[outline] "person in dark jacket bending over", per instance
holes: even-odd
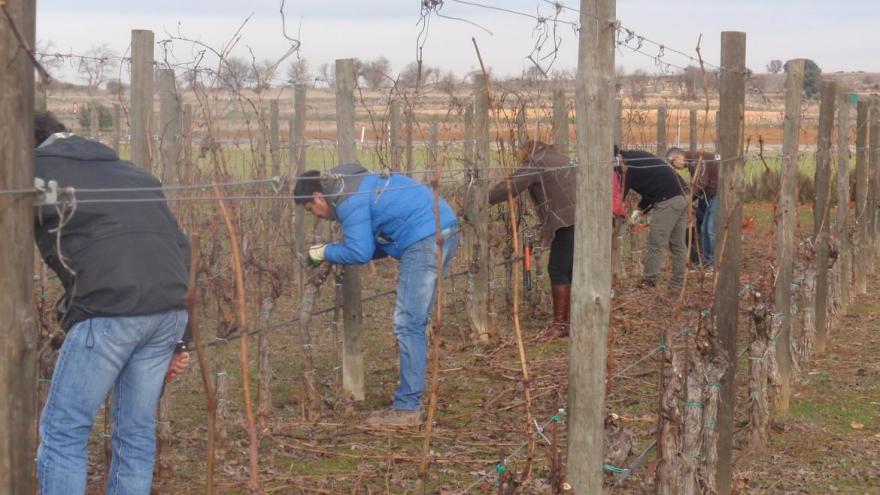
[[[373,426],[416,426],[422,422],[421,401],[424,389],[427,354],[426,330],[430,311],[434,302],[438,268],[437,223],[432,189],[404,175],[372,173],[358,164],[346,164],[335,167],[325,174],[312,170],[299,175],[294,192],[295,202],[319,218],[336,220],[342,224],[344,241],[312,246],[307,256],[312,263],[327,262],[345,265],[364,264],[373,259],[388,256],[400,260],[394,326],[399,348],[400,380],[391,408],[374,412],[366,421]],[[443,238],[442,253],[442,271],[446,274],[454,256],[458,241],[457,217],[446,202],[439,199],[439,224]]]
[[[644,267],[640,286],[651,287],[655,286],[663,261],[665,250],[669,249],[672,256],[672,276],[669,287],[679,288],[683,285],[687,254],[686,245],[687,211],[688,203],[686,196],[688,188],[683,178],[665,161],[648,152],[637,150],[619,150],[615,145],[615,152],[620,159],[620,167],[624,177],[624,199],[629,190],[634,190],[642,196],[638,206],[629,218],[633,221],[651,211],[651,225],[649,231],[647,251],[643,263]]]
[[[180,344],[188,319],[184,304],[188,281],[189,244],[167,206],[158,179],[130,162],[120,160],[115,152],[101,144],[70,133],[49,113],[37,113],[35,120],[35,176],[47,182],[55,180],[60,188],[75,187],[76,205],[43,205],[35,210],[35,237],[43,260],[58,276],[66,292],[58,304],[59,322],[67,332],[57,360],[39,428],[40,440],[36,461],[41,494],[85,494],[87,482],[87,446],[93,419],[109,392],[113,392],[112,431],[112,461],[107,481],[107,494],[149,495],[151,488],[155,448],[156,411],[164,380],[184,371],[190,357]]]
[[[542,226],[541,244],[549,249],[548,273],[550,278],[553,309],[552,321],[538,334],[539,341],[567,337],[569,332],[570,299],[573,270],[576,181],[577,172],[568,156],[559,152],[551,145],[538,141],[528,141],[520,148],[519,157],[520,165],[510,177],[511,191],[515,197],[527,190]],[[506,201],[509,195],[507,179],[495,184],[489,193],[489,202],[493,205]],[[614,183],[614,213],[624,217],[625,213],[618,199],[617,181],[613,172],[609,171],[609,177]]]
[[[706,269],[714,270],[715,252],[717,205],[717,187],[720,156],[708,152],[688,151],[673,147],[666,152],[667,161],[676,169],[687,167],[690,174],[692,185],[697,202],[696,216],[700,239],[701,262]]]

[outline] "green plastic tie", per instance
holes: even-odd
[[[713,382],[708,384],[708,386],[712,388],[718,388],[720,387],[720,383],[718,382]]]
[[[690,401],[686,401],[683,403],[684,407],[696,407],[701,408],[705,405],[701,402]]]
[[[555,415],[550,418],[551,422],[556,423],[557,423],[560,421],[560,417],[559,415]]]
[[[691,332],[691,327],[689,326],[685,326],[683,330],[683,335],[685,336],[689,336]]]
[[[503,464],[499,464],[495,466],[496,473],[498,473],[500,475],[506,472],[506,466]]]
[[[705,424],[707,425],[705,426],[714,427],[716,423],[717,422],[713,419],[707,419]]]
[[[606,463],[604,464],[603,465],[603,469],[614,474],[620,474],[626,471],[626,469],[620,468]]]

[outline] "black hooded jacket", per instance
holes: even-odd
[[[66,221],[57,232],[60,211],[51,204],[35,209],[35,237],[43,259],[60,278],[66,293],[58,308],[60,325],[66,330],[76,323],[93,317],[146,315],[184,306],[184,297],[187,291],[190,248],[188,242],[168,208],[158,179],[130,162],[121,160],[113,150],[97,142],[73,135],[40,147],[35,151],[35,176],[46,181],[55,180],[60,188],[75,187],[76,206],[59,207]],[[130,189],[119,191],[89,192],[96,189]],[[135,191],[130,188],[153,188],[145,191]],[[56,243],[60,237],[60,250]]]

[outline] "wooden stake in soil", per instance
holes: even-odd
[[[474,122],[475,152],[472,182],[468,187],[471,193],[468,203],[469,211],[465,212],[466,218],[472,227],[474,234],[471,238],[471,262],[468,280],[468,315],[473,333],[484,343],[488,342],[490,334],[489,315],[489,283],[490,279],[489,244],[489,228],[488,188],[489,146],[489,96],[485,85],[478,77],[474,83]]]
[[[36,362],[37,344],[34,311],[33,269],[34,251],[34,194],[2,194],[0,198],[0,227],[3,233],[0,243],[0,285],[3,289],[3,296],[0,300],[0,319],[3,323],[3,344],[0,353],[0,493],[19,494],[34,494],[33,477],[36,437],[35,433],[37,380]],[[0,71],[0,190],[30,190],[33,186],[33,140],[34,68],[9,25],[10,18],[15,23],[24,43],[33,48],[35,37],[35,2],[31,0],[13,0],[3,5],[0,22]]]
[[[158,127],[160,157],[162,168],[160,176],[163,183],[172,184],[177,184],[181,182],[181,173],[179,165],[181,149],[181,118],[182,110],[176,87],[176,77],[173,69],[160,69],[159,74],[159,87],[160,107]]]
[[[822,86],[816,158],[815,185],[816,193],[814,207],[814,230],[816,281],[815,315],[816,337],[813,350],[817,353],[824,353],[827,339],[828,300],[829,290],[828,266],[830,247],[830,209],[831,175],[831,149],[837,89],[837,84],[826,80]]]
[[[869,176],[868,169],[868,126],[869,108],[867,100],[860,99],[857,104],[856,137],[856,167],[854,220],[856,232],[856,239],[854,253],[853,274],[857,293],[863,295],[867,293],[867,280],[868,266],[871,260],[867,244],[868,240],[868,220],[867,205]]]
[[[579,60],[576,93],[577,157],[582,166],[578,169],[574,264],[571,303],[571,319],[569,353],[567,480],[577,494],[602,494],[603,476],[602,472],[605,407],[606,341],[609,327],[611,282],[611,223],[608,218],[612,201],[612,185],[608,179],[609,168],[613,161],[615,70],[614,61],[616,0],[580,0]]]
[[[692,151],[698,151],[698,141],[697,137],[698,127],[698,109],[690,109],[689,114],[689,149]]]
[[[775,256],[777,268],[777,276],[774,288],[774,310],[781,315],[781,325],[779,337],[775,345],[776,360],[779,374],[779,387],[775,394],[775,409],[780,412],[787,411],[791,394],[792,366],[791,344],[792,340],[791,288],[793,265],[794,243],[794,235],[797,219],[798,152],[801,117],[802,86],[804,74],[804,59],[796,59],[786,62],[785,108],[782,159],[780,175],[780,192],[776,214],[776,227]]]
[[[154,32],[147,30],[132,30],[130,108],[131,147],[130,152],[130,158],[133,163],[152,172],[153,168],[152,159],[153,155],[152,142],[152,134],[154,130],[152,125],[154,80],[153,64],[154,44]]]
[[[569,149],[569,117],[564,88],[559,88],[554,90],[553,95],[553,118],[552,122],[553,140],[554,145],[560,153],[568,155]]]
[[[849,94],[848,90],[842,89],[837,93],[837,106],[838,110],[837,123],[837,168],[838,172],[837,197],[837,209],[835,235],[838,243],[839,256],[835,270],[837,274],[839,304],[843,311],[848,306],[852,287],[851,281],[852,265],[850,204],[850,196],[849,161],[850,157],[849,140],[849,117],[850,113]]]
[[[719,252],[717,257],[718,269],[715,295],[714,314],[720,338],[720,349],[730,361],[730,366],[721,382],[721,400],[718,417],[718,462],[716,468],[718,495],[730,495],[732,486],[732,460],[735,403],[735,389],[739,275],[741,256],[740,241],[744,160],[743,155],[743,135],[746,69],[745,64],[746,34],[742,32],[721,32],[721,65],[725,70],[721,70],[719,127],[721,131],[720,139],[722,163],[719,170],[717,235]]]
[[[360,267],[351,265],[344,268],[343,279],[343,361],[342,366],[343,388],[357,401],[365,400],[363,355],[361,339],[362,321],[361,286]],[[337,59],[336,64],[336,96],[338,157],[341,163],[351,163],[356,161],[354,99],[355,76],[353,59]]]
[[[660,157],[664,157],[667,149],[667,107],[662,106],[657,108],[657,134],[656,155]]]

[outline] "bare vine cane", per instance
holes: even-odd
[[[445,157],[442,157],[438,164],[434,179],[431,184],[433,192],[437,251],[437,273],[435,290],[434,327],[431,337],[430,373],[431,371],[429,404],[427,414],[424,439],[420,460],[417,483],[415,493],[420,494],[426,493],[425,488],[425,482],[427,475],[428,462],[433,431],[433,424],[438,398],[439,376],[439,360],[443,310],[442,312],[443,266],[443,251],[444,241],[441,224],[439,188],[440,187],[442,167]]]
[[[240,355],[241,375],[246,413],[247,425],[247,431],[249,438],[249,461],[250,489],[252,493],[261,493],[258,475],[258,459],[256,427],[250,391],[250,381],[248,361],[248,342],[249,330],[247,322],[247,311],[245,295],[244,279],[238,238],[229,213],[221,196],[219,188],[215,183],[213,191],[225,223],[230,242],[232,253],[240,334]]]
[[[305,366],[303,374],[305,393],[303,412],[304,420],[315,420],[320,414],[321,397],[316,383],[316,371],[312,351],[311,335],[309,328],[318,294],[320,288],[331,272],[332,264],[324,262],[309,273],[307,282],[301,298],[299,323],[301,344],[304,352]]]
[[[198,296],[197,281],[200,256],[201,239],[199,234],[192,234],[190,239],[191,249],[191,256],[189,274],[188,290],[185,301],[189,316],[188,320],[199,365],[201,377],[206,395],[206,408],[208,415],[207,444],[206,491],[207,495],[213,495],[214,491],[215,432],[216,416],[216,402],[212,383],[210,379],[210,371],[197,319],[197,306]]]
[[[522,377],[525,419],[525,426],[527,441],[527,460],[518,484],[524,485],[531,479],[535,448],[534,421],[532,415],[532,404],[528,366],[520,323],[519,312],[519,305],[521,285],[521,271],[514,270],[513,289],[513,320],[518,352],[520,360]],[[514,259],[519,259],[521,255],[521,249],[517,221],[517,205],[510,176],[506,179],[511,222],[511,234],[514,251]],[[489,98],[489,108],[493,113],[497,131],[499,127],[498,111],[493,101],[492,93],[488,75],[475,39],[472,39],[483,75],[483,79]],[[503,167],[507,166],[503,151],[500,155]]]

